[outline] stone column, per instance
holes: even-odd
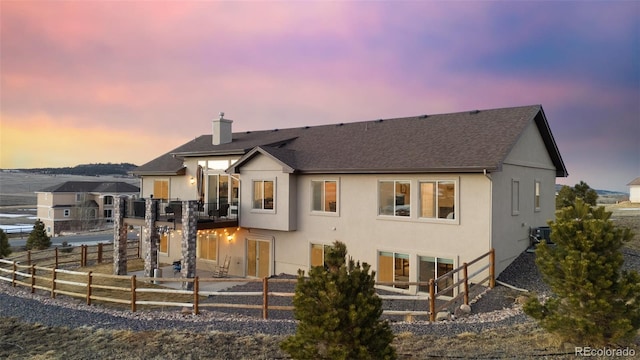
[[[144,259],[145,263],[144,268],[144,273],[145,277],[153,277],[153,270],[158,267],[157,258],[157,253],[159,241],[159,235],[157,231],[156,224],[158,204],[158,200],[150,199],[146,199],[145,206],[145,225],[144,227],[146,231],[143,231],[144,255]]]
[[[113,240],[114,248],[114,275],[127,275],[127,225],[124,221],[126,198],[125,196],[114,197],[114,212],[113,216],[114,224],[114,242]]]
[[[197,229],[198,202],[194,200],[182,202],[182,241],[181,245],[182,253],[182,265],[181,274],[183,278],[194,278],[196,274],[196,251]],[[193,286],[193,282],[183,282],[182,288],[188,290],[192,290]]]

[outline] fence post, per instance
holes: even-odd
[[[35,277],[36,273],[35,264],[33,265],[31,265],[31,293],[34,293],[35,291]]]
[[[463,267],[464,287],[464,303],[465,305],[469,305],[469,293],[468,274],[468,267],[467,262],[463,263]]]
[[[27,253],[27,265],[31,265],[31,250],[28,250]]]
[[[88,246],[84,245],[85,244],[81,245],[81,267],[85,267],[87,262],[86,255],[87,257],[87,251],[86,253],[87,247]]]
[[[55,247],[54,251],[55,253],[55,268],[57,268],[59,264],[59,260],[58,247]]]
[[[435,281],[432,277],[429,281],[429,306],[430,322],[434,322],[436,318],[435,309]]]
[[[194,302],[193,313],[196,315],[198,315],[199,311],[198,306],[198,300],[199,284],[199,280],[198,276],[195,276],[194,281],[193,289],[194,295]]]
[[[16,285],[16,278],[17,266],[17,262],[15,261],[13,261],[13,265],[12,282],[12,286],[15,287]]]
[[[103,251],[103,245],[104,244],[100,243],[98,245],[98,257],[97,261],[99,265],[100,264],[102,263]]]
[[[91,305],[91,291],[92,277],[92,273],[90,270],[87,275],[88,275],[87,283],[87,287],[86,291],[87,291],[86,297],[86,301],[87,305]]]
[[[268,319],[268,277],[264,277],[263,280],[263,319]]]
[[[489,285],[490,289],[495,287],[495,250],[493,247],[490,251],[489,260],[490,264],[490,268],[489,270],[490,274]]]
[[[57,265],[53,268],[52,272],[52,276],[51,291],[51,298],[55,298],[56,280],[56,273]]]
[[[131,308],[132,312],[135,312],[136,310],[136,275],[132,275],[131,278]]]

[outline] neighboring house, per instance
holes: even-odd
[[[37,216],[45,225],[45,229],[49,235],[56,235],[66,231],[90,230],[102,227],[113,221],[113,202],[115,197],[124,195],[130,197],[137,197],[140,191],[139,187],[123,182],[68,181],[64,183],[37,191]]]
[[[627,185],[630,189],[630,202],[635,203],[640,203],[640,177],[637,177],[629,183]]]
[[[172,215],[171,199],[200,200],[199,213],[212,220],[198,222],[197,243],[197,267],[210,269],[229,255],[232,259],[229,274],[237,276],[262,277],[283,273],[292,274],[323,264],[324,252],[336,239],[344,242],[353,258],[371,265],[379,281],[428,281],[495,248],[498,274],[530,245],[529,232],[531,227],[545,226],[555,215],[555,177],[566,177],[567,173],[541,105],[327,125],[231,133],[231,120],[222,118],[213,120],[213,134],[203,135],[135,169],[133,173],[141,177],[141,195],[167,202],[158,210]],[[159,260],[166,263],[182,258],[180,215],[165,221],[159,247]]]

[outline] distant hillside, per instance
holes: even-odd
[[[614,196],[612,197],[625,196],[629,197],[629,193],[616,191],[606,190],[602,190],[594,189],[599,196],[603,197]],[[564,185],[560,184],[556,184],[555,186],[556,192],[560,191],[560,190]]]
[[[116,164],[108,163],[104,164],[100,163],[94,164],[83,164],[72,167],[48,168],[15,169],[23,172],[44,174],[61,175],[101,176],[112,175],[128,176],[129,171],[134,169],[138,166],[130,163],[122,163]]]

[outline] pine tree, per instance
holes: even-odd
[[[11,248],[9,243],[7,234],[1,229],[0,230],[0,258],[3,258],[11,254]]]
[[[370,267],[367,263],[356,263],[351,259],[346,263],[346,246],[340,242],[335,242],[333,247],[325,255],[326,268],[321,266],[313,267],[309,272],[309,278],[305,280],[304,271],[300,270],[294,298],[294,316],[299,322],[296,334],[286,339],[280,346],[295,359],[396,359],[395,349],[391,345],[393,334],[387,322],[379,320],[382,313],[382,302],[375,292],[375,272],[369,273]]]
[[[588,184],[583,181],[581,181],[573,187],[567,186],[562,186],[558,193],[556,197],[556,209],[559,210],[565,207],[572,206],[575,202],[577,198],[583,199],[583,201],[592,206],[596,206],[598,195],[596,191],[590,188]]]
[[[46,233],[44,224],[41,220],[37,219],[29,236],[26,243],[26,250],[40,250],[49,248],[51,245],[51,239]]]
[[[624,243],[632,238],[632,232],[626,228],[616,228],[610,219],[611,213],[605,211],[603,207],[594,208],[585,203],[581,198],[577,198],[574,206],[566,207],[559,211],[555,222],[550,222],[551,230],[551,239],[556,245],[552,247],[543,242],[536,248],[536,263],[545,281],[550,287],[554,295],[543,303],[533,296],[524,306],[524,311],[539,321],[542,327],[572,343],[600,345],[633,339],[640,327],[640,275],[636,272],[620,271],[624,260],[620,250]]]

